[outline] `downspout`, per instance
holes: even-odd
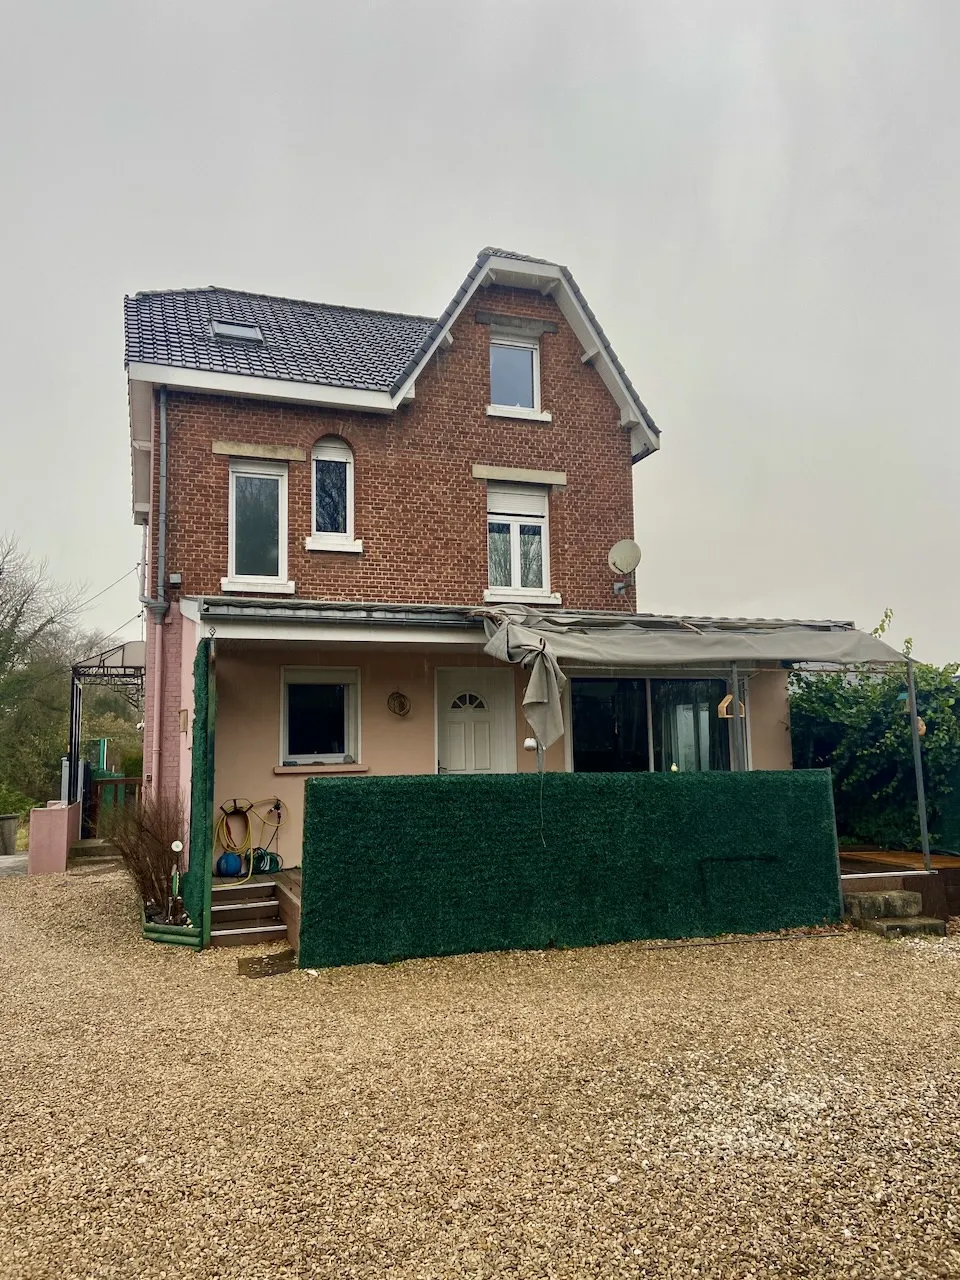
[[[140,601],[153,616],[155,624],[153,718],[151,752],[151,786],[155,793],[159,783],[162,734],[163,648],[163,620],[168,608],[165,596],[166,525],[167,511],[167,388],[161,386],[159,394],[159,492],[157,531],[156,598],[146,596],[146,529],[144,536],[143,574]]]

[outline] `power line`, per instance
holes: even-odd
[[[79,604],[78,608],[84,609],[90,604],[124,580],[139,569],[139,562],[113,582],[103,589]]]

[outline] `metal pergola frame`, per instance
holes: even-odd
[[[145,647],[142,641],[127,641],[71,667],[67,798],[69,802],[81,801],[81,738],[83,691],[85,686],[104,687],[122,693],[137,711],[143,707],[145,680]]]
[[[915,660],[910,655],[903,655],[900,661],[905,665],[907,691],[908,711],[911,721],[913,757],[918,813],[921,837],[921,848],[925,871],[929,873],[932,869],[921,745],[919,729],[915,674]],[[847,671],[866,674],[880,674],[899,664],[892,660],[886,663],[872,662],[847,664],[825,663],[816,663],[806,666],[802,663],[791,664],[793,670],[803,673],[814,674],[819,671]]]

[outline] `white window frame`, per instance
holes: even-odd
[[[521,418],[529,420],[547,422],[552,421],[551,415],[543,411],[541,403],[540,345],[538,340],[530,338],[507,337],[493,331],[490,335],[489,346],[513,347],[532,351],[533,408],[504,405],[493,402],[492,376],[490,381],[491,403],[487,405],[486,415],[496,417]]]
[[[304,544],[307,551],[328,551],[360,554],[363,550],[363,542],[354,537],[354,456],[350,445],[339,437],[323,437],[316,442],[311,453],[311,531]],[[316,463],[318,459],[346,463],[346,532],[319,532],[316,528]]]
[[[221,579],[221,591],[254,591],[260,593],[294,594],[296,583],[287,579],[288,565],[288,468],[286,463],[233,458],[229,464],[228,575]],[[269,578],[237,574],[235,561],[236,543],[236,491],[235,478],[240,475],[250,475],[266,478],[276,478],[279,484],[278,517],[278,575]]]
[[[498,488],[516,488],[519,494],[535,494],[543,497],[544,515],[536,515],[493,512],[489,510],[489,487],[488,489],[486,527],[489,583],[489,527],[491,523],[508,524],[510,531],[511,582],[519,583],[521,572],[520,525],[539,525],[541,529],[542,583],[541,587],[501,586],[488,585],[484,593],[484,602],[527,601],[561,603],[561,595],[550,591],[549,487],[540,485],[497,485]]]
[[[279,765],[303,766],[333,764],[360,763],[360,673],[358,668],[292,667],[281,667],[281,704],[279,754]],[[305,756],[295,756],[287,753],[289,709],[287,691],[290,684],[345,684],[345,752]]]

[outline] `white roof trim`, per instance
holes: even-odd
[[[659,448],[659,438],[646,424],[643,411],[625,385],[596,330],[586,314],[559,265],[531,262],[520,259],[492,256],[474,278],[443,327],[394,397],[396,403],[412,391],[419,375],[441,345],[445,343],[453,326],[478,289],[494,283],[512,287],[528,288],[551,294],[586,352],[591,353],[593,367],[597,370],[621,411],[621,424],[632,429],[635,439],[638,434],[651,451]]]
[[[128,377],[131,383],[142,382],[211,394],[221,394],[278,400],[290,400],[313,405],[379,413],[392,413],[401,399],[383,391],[374,391],[214,372],[138,362],[131,362],[128,367]]]

